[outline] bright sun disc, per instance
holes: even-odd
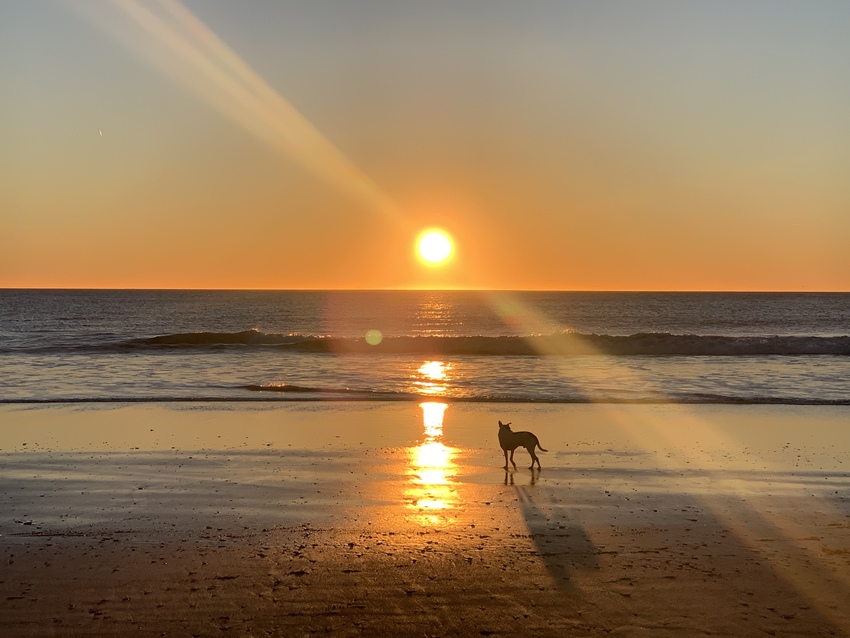
[[[453,249],[452,241],[446,233],[440,230],[430,230],[421,235],[418,242],[418,252],[422,260],[429,264],[436,265],[443,263],[450,257]]]

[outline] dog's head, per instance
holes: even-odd
[[[511,430],[510,425],[511,425],[510,421],[509,423],[502,423],[499,419],[498,423],[501,430],[503,428],[509,431]]]

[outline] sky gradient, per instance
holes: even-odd
[[[0,0],[0,287],[215,288],[456,288],[606,290],[850,290],[850,3],[843,1],[529,1],[410,2],[349,0],[136,2],[132,0]],[[457,252],[445,268],[425,268],[414,254],[418,233],[436,225],[453,235]]]

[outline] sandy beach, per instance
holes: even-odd
[[[266,404],[17,405],[0,407],[0,635],[9,636],[413,635],[842,636],[850,633],[850,408],[762,406],[450,404],[447,408],[423,408],[414,403]],[[529,471],[526,451],[517,450],[518,471],[504,471],[496,420],[512,421],[515,430],[533,430],[549,452],[540,454],[543,471]]]

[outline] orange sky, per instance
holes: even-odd
[[[594,290],[850,290],[850,71],[850,4],[807,5],[793,2],[637,3],[388,2],[296,3],[165,2],[156,14],[151,3],[68,0],[0,5],[0,239],[0,287],[239,288],[392,288],[407,287]],[[446,268],[425,268],[415,257],[415,237],[431,225],[451,232],[458,252]]]

